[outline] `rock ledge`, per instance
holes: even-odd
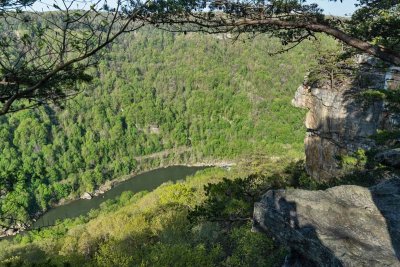
[[[287,261],[293,264],[284,266],[400,266],[400,178],[394,178],[370,188],[366,188],[358,186],[340,186],[321,191],[311,191],[295,189],[287,190],[272,190],[264,194],[261,201],[255,204],[254,215],[254,229],[259,231],[266,232],[291,249],[293,258]]]

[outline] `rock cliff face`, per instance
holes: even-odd
[[[284,267],[317,266],[400,266],[400,179],[397,174],[389,172],[392,178],[372,187],[368,188],[352,185],[334,187],[323,191],[310,191],[297,189],[268,191],[254,207],[254,229],[270,234],[292,251],[287,258]],[[343,168],[340,158],[354,154],[361,149],[372,152],[372,161],[400,169],[400,95],[396,89],[400,89],[400,68],[388,66],[370,57],[360,56],[351,65],[342,64],[339,69],[329,72],[323,71],[323,75],[318,77],[308,76],[303,85],[298,88],[293,103],[296,107],[308,109],[306,120],[307,133],[305,139],[306,169],[315,180],[326,181],[343,175],[352,170]],[[385,137],[390,136],[389,141],[377,138],[383,132]]]
[[[358,186],[338,186],[324,191],[288,190],[272,190],[267,192],[259,203],[255,203],[254,216],[254,228],[259,231],[269,233],[292,250],[292,257],[287,259],[285,266],[355,266],[359,267],[368,266],[400,266],[400,179],[392,179],[370,188],[366,188]]]
[[[352,154],[359,149],[370,150],[376,148],[376,143],[370,137],[380,130],[391,130],[398,129],[400,125],[400,117],[398,113],[394,113],[389,110],[386,103],[378,99],[374,99],[368,103],[359,99],[361,94],[370,89],[379,89],[392,90],[400,87],[400,68],[386,66],[377,60],[359,55],[352,70],[343,70],[346,74],[312,84],[306,79],[305,83],[299,87],[292,102],[294,106],[309,109],[305,122],[307,129],[305,141],[306,165],[308,173],[314,178],[320,180],[326,180],[342,175],[344,171],[340,167],[339,160],[340,156]]]

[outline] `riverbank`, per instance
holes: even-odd
[[[216,161],[210,160],[208,161],[198,162],[183,164],[176,163],[145,169],[107,181],[97,189],[92,192],[86,192],[82,195],[77,197],[65,199],[61,200],[54,204],[47,210],[43,212],[36,213],[32,224],[23,226],[21,225],[8,229],[1,229],[0,238],[4,237],[13,236],[24,231],[29,230],[36,221],[50,211],[61,206],[67,205],[79,200],[84,199],[90,199],[96,196],[104,194],[116,186],[139,175],[159,169],[165,169],[169,167],[175,167],[179,166],[186,167],[219,167],[229,169],[237,163],[233,161]],[[88,196],[89,194],[90,198],[84,197],[84,195]]]
[[[236,163],[232,161],[218,161],[214,162],[212,161],[206,162],[201,162],[189,164],[169,164],[164,166],[160,166],[153,168],[143,170],[136,172],[132,172],[131,174],[127,175],[111,180],[109,180],[98,188],[92,192],[85,192],[78,198],[73,199],[68,202],[62,204],[67,204],[74,200],[81,199],[91,199],[92,197],[101,195],[105,193],[117,185],[123,182],[143,173],[151,171],[156,169],[165,168],[176,166],[195,167],[219,167],[223,168],[230,169],[231,167],[236,165]]]

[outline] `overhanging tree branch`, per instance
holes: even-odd
[[[391,50],[384,47],[373,45],[367,42],[357,38],[353,37],[341,30],[335,28],[328,25],[313,23],[303,23],[287,21],[283,21],[276,19],[250,20],[244,19],[227,25],[236,27],[251,26],[276,26],[282,29],[306,29],[315,32],[319,32],[327,34],[343,42],[348,45],[357,49],[364,52],[377,57],[387,62],[389,62],[395,65],[400,65],[400,53]]]
[[[74,83],[78,80],[87,78],[84,72],[87,68],[93,65],[97,60],[94,56],[114,42],[123,33],[135,31],[144,26],[143,22],[138,19],[147,3],[141,3],[128,12],[122,12],[122,4],[119,0],[116,7],[110,11],[101,9],[95,10],[92,6],[90,11],[70,10],[72,4],[75,0],[64,5],[65,9],[55,12],[34,12],[21,15],[13,12],[8,13],[12,20],[21,16],[28,16],[40,26],[31,26],[34,34],[30,35],[23,30],[16,30],[13,22],[7,23],[9,36],[0,39],[3,47],[8,48],[0,52],[0,62],[1,68],[0,77],[3,72],[3,78],[0,87],[0,115],[36,105],[13,106],[16,102],[33,100],[39,105],[51,101],[56,101],[67,98],[71,94],[75,94]],[[17,57],[13,54],[24,51]],[[67,88],[63,89],[64,83]]]
[[[396,1],[389,1],[381,4],[378,0],[360,1],[360,7],[351,19],[344,19],[324,16],[321,9],[315,4],[308,5],[303,3],[305,1],[256,1],[252,0],[236,1],[221,0],[205,1],[183,1],[187,4],[180,5],[180,1],[173,2],[167,12],[163,12],[161,7],[167,6],[170,1],[158,0],[154,6],[155,11],[146,19],[154,25],[176,31],[189,31],[217,33],[228,32],[237,34],[242,32],[263,33],[280,38],[283,44],[296,43],[309,32],[324,33],[335,38],[351,47],[395,65],[400,65],[400,52],[393,47],[400,42],[400,3]],[[367,25],[379,22],[383,25],[374,25],[378,30],[360,34],[360,31],[365,31],[365,27],[361,30],[353,25],[362,24],[364,20],[369,20]],[[363,14],[369,15],[364,19]],[[375,35],[379,39],[372,39]],[[382,38],[386,42],[379,42]],[[387,42],[391,46],[384,46]],[[383,13],[385,18],[380,19]],[[206,7],[209,11],[203,11]]]

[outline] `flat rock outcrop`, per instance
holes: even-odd
[[[384,100],[373,99],[368,102],[360,100],[362,93],[370,89],[394,90],[400,87],[400,68],[387,66],[371,57],[359,56],[356,61],[351,67],[344,66],[331,79],[325,78],[319,78],[317,82],[311,82],[307,76],[304,83],[299,87],[292,102],[293,106],[309,109],[305,122],[307,130],[305,141],[306,167],[309,175],[318,180],[325,181],[344,174],[339,161],[340,156],[353,154],[360,149],[366,150],[377,149],[376,142],[370,137],[380,130],[395,130],[400,128],[400,117],[398,112],[391,112]]]
[[[264,194],[261,201],[255,204],[254,213],[254,228],[259,231],[266,232],[291,249],[292,258],[288,259],[285,266],[355,266],[359,267],[366,266],[400,266],[400,178],[395,178],[383,182],[371,188],[350,185],[334,187],[323,191],[310,191],[297,189],[285,190],[272,190]]]

